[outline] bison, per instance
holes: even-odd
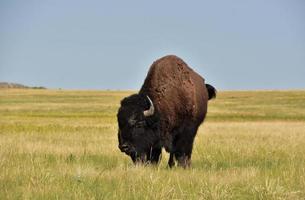
[[[173,54],[159,59],[152,64],[142,87],[139,92],[123,99],[117,115],[119,129],[118,134],[119,149],[130,157],[134,163],[152,163],[156,164],[159,162],[162,148],[171,154],[168,163],[169,167],[174,166],[176,160],[179,166],[186,167],[190,166],[193,144],[198,128],[205,118],[207,111],[208,100],[216,97],[216,91],[214,87],[208,84],[205,84],[205,80],[188,66],[183,60]]]

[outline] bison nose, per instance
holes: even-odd
[[[123,152],[127,152],[129,150],[129,146],[126,144],[121,144],[123,145],[119,145],[119,149]]]

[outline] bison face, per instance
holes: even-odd
[[[144,96],[137,95],[133,95],[122,100],[120,108],[117,115],[119,128],[118,135],[119,149],[130,157],[134,163],[141,162],[146,162],[150,161],[150,157],[152,149],[160,145],[159,128],[159,119],[156,112],[154,110],[151,100]]]

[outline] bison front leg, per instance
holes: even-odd
[[[174,153],[170,153],[170,157],[168,162],[168,166],[171,168],[175,165],[174,157]]]
[[[151,149],[148,153],[147,157],[149,158],[148,160],[153,164],[157,164],[159,163],[162,151],[162,148],[151,148]]]

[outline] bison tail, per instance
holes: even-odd
[[[205,83],[208,93],[208,100],[215,98],[216,98],[216,95],[217,91],[212,85],[206,84]]]

